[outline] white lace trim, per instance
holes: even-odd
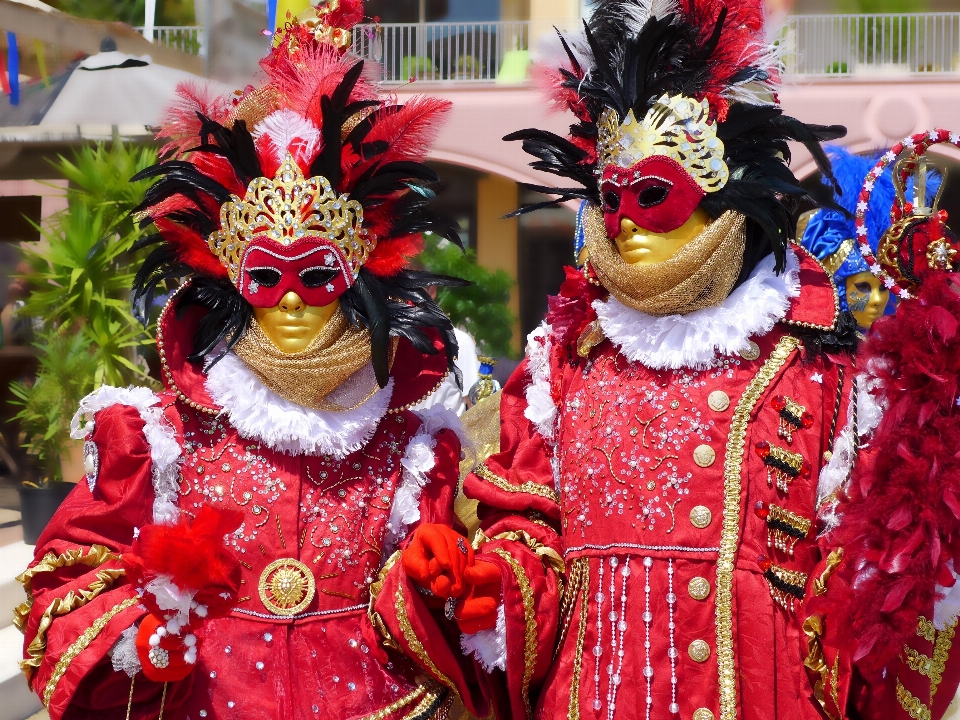
[[[410,526],[420,520],[420,499],[423,489],[430,481],[429,474],[435,466],[436,461],[434,450],[436,443],[435,434],[444,429],[454,430],[464,447],[470,443],[457,414],[441,405],[416,413],[423,423],[407,445],[401,463],[402,469],[401,484],[394,496],[391,508],[391,513],[386,526],[387,530],[382,558],[386,561],[393,553],[400,541],[405,537]]]
[[[388,410],[393,388],[393,379],[358,408],[342,412],[323,411],[305,408],[283,398],[265,386],[251,369],[235,354],[229,353],[207,371],[206,387],[215,403],[221,407],[234,427],[242,437],[262,442],[272,449],[290,455],[327,455],[342,459],[363,447],[372,437],[380,421]]]
[[[854,443],[854,416],[848,407],[848,421],[845,427],[835,439],[832,458],[821,470],[818,482],[818,506],[834,493],[842,489],[848,479],[857,456],[856,443]],[[857,433],[861,446],[870,437],[882,418],[884,409],[869,391],[877,385],[876,379],[865,374],[857,375]],[[836,511],[837,503],[833,500],[820,514],[824,524],[822,534],[828,533],[839,525],[841,517]]]
[[[552,327],[544,322],[527,337],[526,356],[528,360],[528,370],[531,381],[524,392],[527,405],[523,415],[534,424],[542,437],[548,441],[553,439],[557,409],[551,396],[550,387],[551,370],[550,366],[551,340]]]
[[[152,467],[152,479],[155,495],[153,514],[154,522],[158,524],[173,524],[178,520],[179,510],[177,504],[177,480],[181,450],[173,429],[164,419],[160,406],[160,398],[148,388],[139,387],[121,388],[103,386],[83,399],[71,422],[71,437],[75,439],[86,439],[94,430],[95,416],[99,411],[115,405],[126,405],[136,409],[144,422],[144,434],[150,448]]]
[[[474,634],[461,634],[461,648],[465,655],[474,657],[482,666],[486,672],[491,673],[495,669],[505,670],[506,660],[506,638],[505,615],[503,603],[498,608],[496,626],[495,628],[480,631]]]
[[[739,287],[719,306],[696,311],[685,315],[655,317],[628,307],[611,296],[607,301],[594,301],[593,305],[604,333],[631,362],[637,362],[655,370],[688,368],[703,369],[714,365],[718,356],[730,356],[748,348],[751,336],[763,336],[785,317],[790,307],[790,300],[800,295],[799,264],[795,252],[788,250],[785,274],[777,276],[773,270],[775,262],[773,255],[763,259],[748,280]]]
[[[131,678],[141,671],[141,665],[136,648],[136,639],[140,626],[136,624],[123,631],[120,637],[109,651],[113,667],[116,672],[124,672]]]

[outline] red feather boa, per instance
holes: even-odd
[[[960,371],[960,287],[956,277],[941,272],[926,279],[918,298],[901,302],[896,314],[879,320],[874,326],[863,349],[864,364],[879,381],[876,398],[887,408],[872,440],[857,464],[839,508],[841,524],[828,540],[844,550],[844,560],[830,584],[828,594],[817,601],[834,631],[842,634],[840,646],[854,648],[854,661],[866,677],[877,682],[884,668],[894,661],[907,639],[915,632],[919,614],[929,617],[936,599],[936,584],[952,586],[955,581],[948,562],[960,569],[960,413],[957,404]]]

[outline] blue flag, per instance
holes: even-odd
[[[19,104],[20,93],[19,90],[19,56],[17,46],[17,42],[15,33],[7,31],[8,49],[8,59],[7,66],[10,90],[10,103],[15,106]]]

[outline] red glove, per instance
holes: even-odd
[[[153,525],[143,528],[130,553],[124,555],[123,562],[129,578],[139,590],[142,604],[151,612],[142,622],[136,638],[137,653],[145,675],[152,680],[162,682],[181,680],[187,676],[196,662],[199,642],[194,630],[200,628],[206,619],[227,615],[235,605],[239,593],[241,569],[237,559],[224,543],[224,537],[239,526],[243,516],[239,512],[220,511],[205,505],[192,521],[183,516],[177,526]]]
[[[175,635],[167,631],[164,622],[150,613],[142,620],[136,639],[136,647],[144,675],[153,682],[175,682],[183,679],[191,672],[196,662],[200,640],[190,631],[188,626],[181,627],[179,634]]]
[[[459,598],[466,592],[465,573],[474,563],[474,551],[465,538],[448,526],[437,524],[423,524],[415,530],[410,542],[402,554],[402,564],[409,577],[419,586],[429,590],[440,599]]]
[[[497,614],[501,593],[501,570],[496,564],[483,560],[477,560],[474,565],[466,570],[464,578],[469,587],[467,596],[455,604],[454,616],[461,631],[467,635],[496,627]]]

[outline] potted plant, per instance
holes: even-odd
[[[71,160],[61,156],[56,164],[61,175],[69,180],[67,209],[49,218],[41,228],[42,242],[20,246],[31,269],[28,278],[32,291],[19,313],[42,321],[37,344],[40,367],[36,382],[12,386],[25,448],[37,459],[41,473],[37,482],[25,484],[21,494],[23,531],[44,527],[51,514],[82,475],[82,443],[69,439],[69,423],[82,397],[104,384],[119,386],[152,383],[141,352],[154,341],[130,311],[130,290],[140,259],[134,245],[147,233],[130,217],[150,182],[130,183],[131,176],[156,162],[156,150],[116,142],[81,148]]]

